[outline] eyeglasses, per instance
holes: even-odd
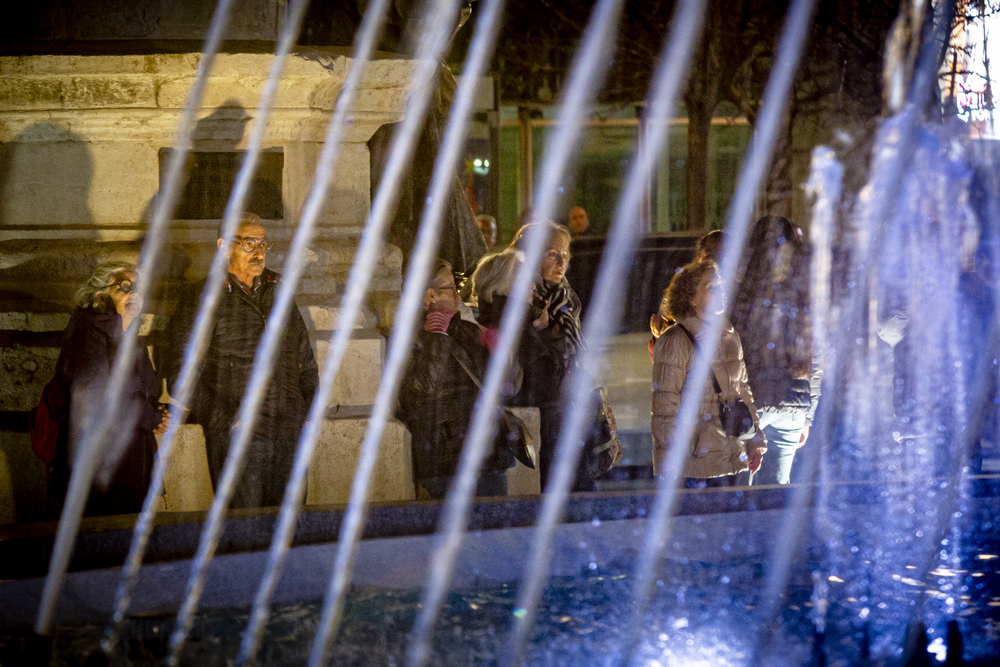
[[[243,251],[249,254],[252,253],[259,248],[262,253],[267,253],[270,245],[265,239],[260,239],[236,236],[235,235],[233,242],[241,247]]]
[[[120,291],[126,294],[130,294],[131,293],[138,288],[138,287],[135,281],[126,278],[114,283],[110,284],[109,287],[118,287]]]

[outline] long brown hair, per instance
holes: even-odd
[[[743,258],[744,271],[732,308],[732,323],[741,337],[748,371],[752,376],[754,367],[785,368],[796,378],[809,377],[812,366],[810,299],[810,248],[803,240],[801,230],[788,219],[780,216],[764,216],[754,224]],[[791,259],[788,271],[781,282],[774,282],[776,262],[785,243],[791,246]]]

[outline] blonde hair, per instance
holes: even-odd
[[[546,222],[525,224],[518,229],[509,247],[522,251],[526,250],[526,239],[529,229],[541,225],[548,225],[549,229],[549,240],[554,232],[562,235],[568,246],[572,240],[572,232],[565,226],[548,221]]]
[[[523,262],[523,254],[520,250],[509,248],[501,252],[487,256],[480,262],[471,278],[473,299],[477,302],[481,301],[492,302],[494,295],[507,295],[512,287],[517,270]]]
[[[122,261],[108,261],[98,264],[93,273],[85,284],[76,291],[75,301],[80,308],[91,308],[103,313],[115,313],[116,309],[113,301],[110,296],[110,288],[128,273],[135,274],[135,265]]]

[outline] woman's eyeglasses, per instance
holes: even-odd
[[[249,254],[254,252],[258,247],[262,253],[266,253],[271,245],[264,239],[259,239],[235,236],[233,242],[241,247],[243,251]]]
[[[135,281],[126,278],[112,284],[108,287],[118,287],[120,291],[126,294],[130,294],[131,293],[138,288],[138,287]]]

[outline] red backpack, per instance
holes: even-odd
[[[52,464],[59,448],[60,441],[66,438],[68,427],[68,399],[65,384],[56,374],[45,386],[38,404],[29,413],[29,435],[33,452],[43,463]]]

